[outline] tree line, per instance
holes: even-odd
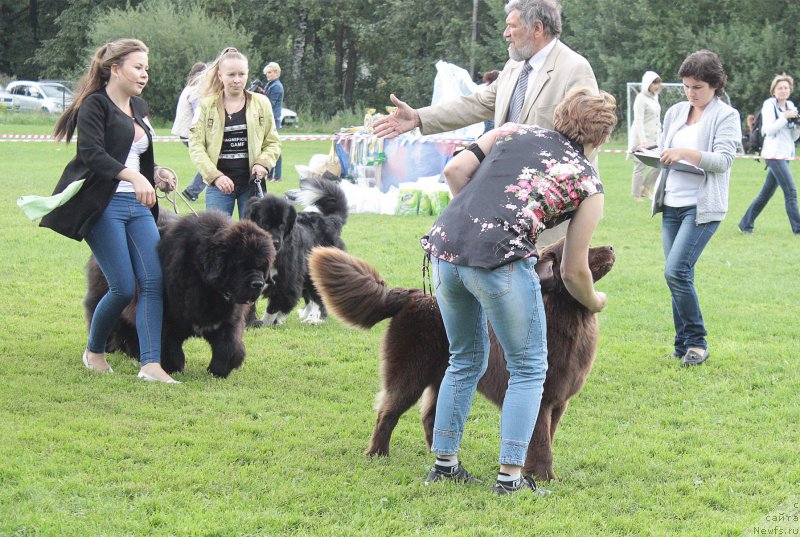
[[[477,29],[471,23],[476,0],[33,0],[24,1],[2,0],[0,7],[0,74],[16,78],[75,79],[85,68],[94,48],[120,36],[141,38],[150,47],[151,79],[146,95],[154,114],[169,119],[190,66],[197,60],[212,60],[224,46],[236,46],[250,58],[251,77],[261,77],[261,69],[268,60],[280,63],[288,106],[318,117],[328,117],[340,111],[390,105],[388,96],[392,91],[415,107],[430,103],[436,61],[442,59],[466,68],[474,65],[476,79],[485,71],[502,68],[508,56],[503,38],[505,0],[483,0],[477,3]],[[626,82],[638,82],[646,69],[658,72],[664,81],[678,81],[676,72],[686,54],[704,47],[719,53],[729,77],[728,91],[732,104],[745,114],[760,109],[774,74],[786,72],[800,79],[800,1],[785,0],[562,0],[564,25],[562,40],[590,60],[601,88],[617,96],[624,117]]]

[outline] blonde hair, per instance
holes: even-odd
[[[606,142],[617,122],[616,107],[616,100],[611,94],[601,91],[598,95],[588,88],[577,88],[570,91],[555,109],[553,120],[554,129],[571,140],[584,145],[588,144],[598,146]]]
[[[266,75],[268,70],[274,70],[280,78],[281,73],[281,69],[278,63],[274,62],[270,62],[264,67],[263,72],[263,74]]]
[[[131,53],[138,52],[149,53],[147,46],[141,41],[136,39],[124,38],[105,44],[98,49],[93,56],[88,70],[79,83],[80,88],[72,103],[59,118],[54,129],[54,135],[57,141],[64,139],[69,143],[77,126],[78,111],[87,96],[104,87],[110,79],[112,66],[122,64]]]
[[[778,84],[779,83],[784,81],[788,83],[790,88],[790,92],[793,91],[793,78],[786,73],[782,73],[775,76],[772,81],[770,87],[770,95],[774,96],[775,89]]]
[[[241,60],[247,63],[248,61],[246,57],[234,47],[227,47],[220,53],[214,61],[209,64],[205,71],[205,79],[202,85],[201,96],[203,97],[219,93],[223,91],[224,87],[218,76],[220,65],[223,61],[231,59]]]

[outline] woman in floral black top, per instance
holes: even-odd
[[[456,455],[477,383],[487,367],[489,352],[487,318],[505,352],[510,378],[504,401],[501,420],[500,471],[494,491],[506,495],[522,488],[536,488],[530,477],[520,475],[539,408],[547,366],[546,324],[539,279],[534,267],[537,259],[536,240],[542,231],[570,218],[561,268],[562,278],[570,293],[588,309],[597,313],[605,307],[606,295],[595,291],[588,263],[588,246],[603,209],[603,185],[587,160],[608,137],[616,123],[615,99],[607,93],[596,95],[586,88],[570,92],[554,111],[554,132],[534,126],[507,124],[486,134],[450,161],[443,172],[455,197],[421,242],[431,258],[436,295],[450,343],[450,365],[441,384],[437,403],[432,450],[438,456],[425,484],[440,480],[472,481],[476,480],[459,464]]]

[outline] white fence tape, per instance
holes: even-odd
[[[369,135],[337,134],[333,135],[298,134],[296,135],[279,135],[281,142],[294,141],[329,141],[343,138],[362,137],[369,137]],[[0,142],[55,142],[53,135],[39,134],[0,134]],[[460,145],[465,145],[475,140],[467,139],[452,139],[432,138],[428,139],[424,137],[415,140],[425,142],[429,141],[436,142],[450,142]],[[153,141],[162,142],[181,142],[180,138],[176,136],[155,136]],[[627,150],[610,149],[600,149],[599,152],[606,153],[617,153],[622,154],[627,153]],[[767,157],[752,155],[736,155],[736,158],[745,159],[760,159]],[[800,160],[800,156],[799,157],[776,159],[779,160]]]

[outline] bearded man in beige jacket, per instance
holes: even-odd
[[[389,97],[397,107],[395,112],[377,121],[374,126],[374,134],[380,137],[391,138],[419,127],[423,135],[445,132],[493,118],[497,127],[509,121],[553,129],[553,110],[570,90],[577,87],[586,87],[598,93],[598,86],[592,69],[587,60],[559,40],[562,28],[560,3],[556,0],[512,0],[504,7],[507,15],[504,37],[508,43],[509,60],[495,82],[470,95],[460,97],[438,105],[414,109],[393,94]],[[556,240],[566,232],[566,228],[557,230],[548,230],[548,236],[540,237],[540,243],[545,244]],[[527,90],[514,99],[517,85]],[[512,105],[521,101],[521,107]]]

